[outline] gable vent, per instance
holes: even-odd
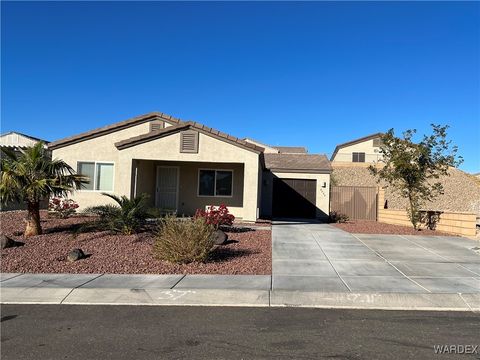
[[[198,153],[198,132],[192,130],[189,130],[181,132],[180,147],[180,152],[183,153]]]
[[[154,131],[158,131],[164,128],[164,122],[160,120],[154,120],[150,122],[150,132]]]

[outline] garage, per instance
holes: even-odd
[[[280,218],[316,218],[316,180],[298,179],[293,179],[273,178],[273,202],[272,207],[273,217]]]

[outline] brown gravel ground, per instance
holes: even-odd
[[[386,234],[409,235],[419,235],[428,236],[432,235],[439,236],[458,236],[438,231],[428,230],[430,229],[415,230],[411,227],[396,225],[387,224],[374,221],[362,220],[355,221],[350,221],[346,223],[339,223],[331,224],[341,229],[350,233],[367,234]]]
[[[271,230],[264,230],[237,232],[228,232],[230,243],[217,248],[208,262],[179,265],[157,260],[152,253],[154,237],[151,233],[147,232],[129,236],[108,234],[108,232],[99,232],[85,233],[74,236],[71,227],[89,220],[85,217],[74,217],[64,220],[47,217],[46,212],[42,212],[43,235],[23,239],[24,222],[25,212],[16,211],[0,213],[0,231],[18,241],[26,242],[24,246],[2,250],[0,268],[1,272],[42,273],[106,273],[129,274],[271,274]],[[90,257],[73,263],[66,262],[66,255],[72,248],[80,248]]]
[[[480,181],[473,176],[457,169],[451,168],[449,171],[450,176],[444,176],[439,179],[444,188],[444,194],[439,196],[430,203],[426,204],[425,209],[464,212],[472,212],[477,213],[480,217]],[[359,167],[334,167],[332,175],[339,186],[378,186],[375,179],[369,172],[367,168]],[[406,200],[387,187],[385,193],[385,199],[388,200],[388,205],[390,209],[405,209],[407,204]],[[385,186],[387,184],[383,183],[379,185]]]

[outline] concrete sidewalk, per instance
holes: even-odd
[[[230,276],[212,275],[147,275],[73,274],[1,274],[0,300],[4,304],[59,304],[124,305],[177,305],[278,307],[293,306],[300,307],[411,310],[480,311],[480,294],[398,293],[344,292],[295,291],[287,290],[276,290],[271,288],[271,276],[259,276],[237,275]]]

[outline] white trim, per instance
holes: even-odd
[[[79,163],[93,163],[94,165],[94,171],[93,188],[92,190],[86,189],[80,189],[76,191],[78,191],[88,193],[88,192],[97,193],[105,192],[106,193],[113,193],[115,188],[115,173],[116,169],[115,162],[111,161],[105,161],[85,160],[77,160],[77,163],[76,170],[78,174]],[[97,164],[109,164],[113,165],[113,172],[112,185],[112,190],[96,190],[97,180]]]
[[[155,207],[158,208],[158,176],[159,168],[174,168],[177,170],[176,187],[176,202],[175,207],[177,208],[174,210],[178,212],[179,204],[179,194],[180,174],[180,166],[169,166],[157,165],[156,167],[156,171],[155,192]]]
[[[212,168],[198,168],[197,175],[197,197],[206,198],[232,198],[234,194],[234,169]],[[232,195],[216,195],[216,172],[219,171],[228,171],[232,173],[231,194]],[[200,195],[199,193],[200,181],[200,171],[203,171],[201,170],[211,171],[215,171],[214,186],[214,195]]]

